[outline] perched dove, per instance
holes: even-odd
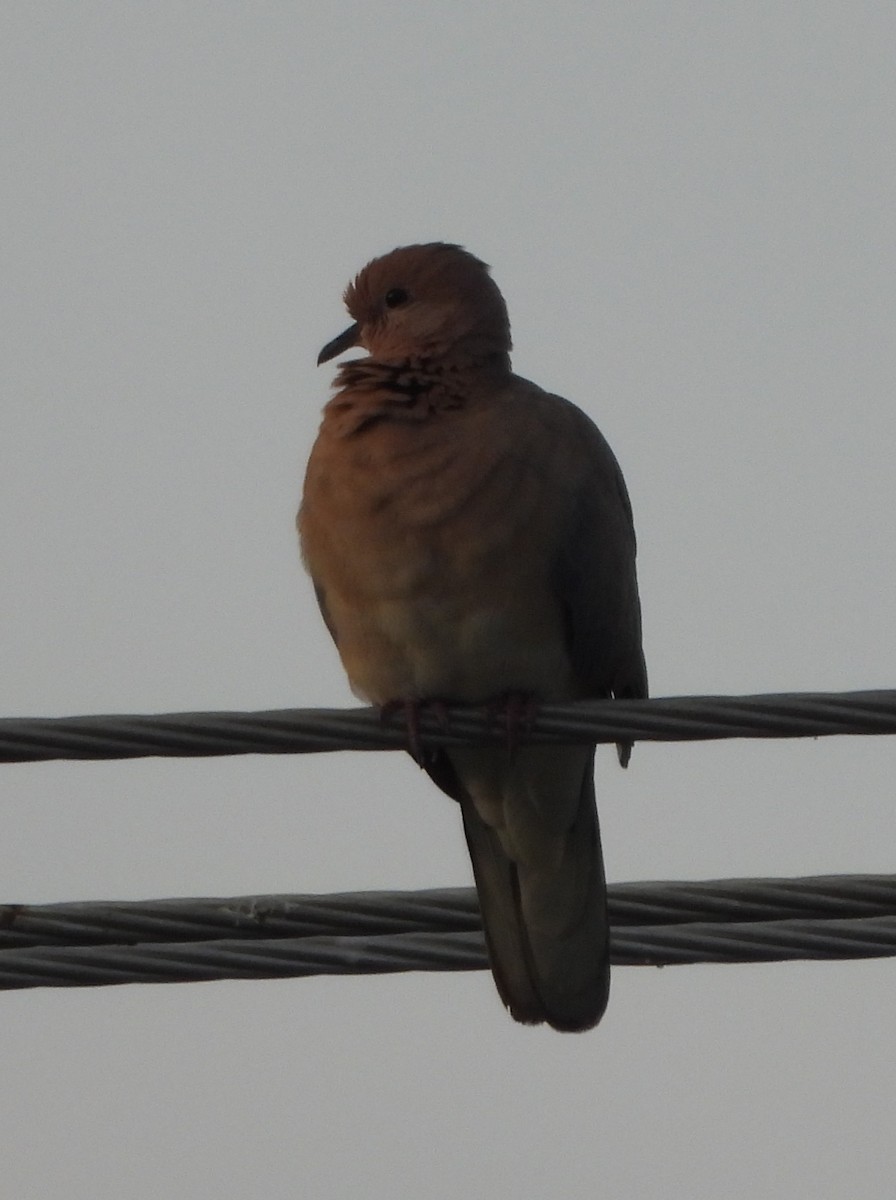
[[[413,717],[426,702],[503,705],[509,722],[538,701],[646,696],[632,514],[620,468],[598,429],[578,407],[511,373],[509,321],[504,301],[485,264],[454,244],[404,246],[369,263],[346,290],[345,303],[355,323],[321,350],[320,364],[357,345],[369,354],[341,365],[308,466],[298,524],[305,564],[355,694],[376,705],[408,710],[411,740],[432,780],[461,806],[494,979],[504,1002],[515,1019],[575,1032],[595,1026],[605,1009],[609,987],[609,936],[605,884],[593,783],[594,746],[521,746],[419,751]],[[625,766],[630,746],[618,747]]]

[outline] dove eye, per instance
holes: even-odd
[[[407,302],[409,298],[408,292],[402,288],[392,288],[386,294],[384,298],[385,302],[387,308],[396,308]]]

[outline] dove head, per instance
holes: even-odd
[[[348,287],[343,298],[355,324],[324,347],[317,362],[325,362],[353,346],[363,346],[374,360],[389,364],[443,360],[459,366],[490,366],[509,370],[510,330],[506,305],[485,264],[458,246],[442,242],[401,247],[368,263]]]

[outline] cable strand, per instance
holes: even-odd
[[[280,710],[257,712],[191,713],[0,719],[0,762],[47,761],[57,759],[118,759],[152,756],[181,757],[328,752],[340,750],[394,750],[407,748],[406,732],[399,722],[383,719],[375,709],[338,710]],[[842,693],[793,693],[772,695],[675,697],[646,700],[604,700],[542,706],[530,731],[519,734],[521,743],[609,743],[619,741],[669,741],[775,737],[816,737],[840,734],[869,735],[896,733],[896,689]],[[425,747],[498,743],[503,736],[483,707],[454,707],[449,712],[449,728],[443,728],[432,713],[421,713],[421,733]]]
[[[395,972],[479,970],[487,965],[474,890],[445,889],[413,893],[353,893],[330,896],[256,896],[243,898],[33,906],[9,905],[0,908],[0,989],[79,986]],[[896,876],[827,876],[785,880],[736,880],[670,884],[630,883],[611,886],[612,960],[615,965],[664,965],[870,958],[896,955]]]

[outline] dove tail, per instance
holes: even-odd
[[[596,1025],[606,1008],[609,990],[609,930],[605,881],[591,765],[584,773],[575,819],[566,832],[561,859],[548,866],[533,867],[513,861],[504,851],[496,831],[483,821],[470,799],[462,800],[464,827],[473,866],[492,971],[502,999],[516,1021],[532,1024],[545,1022],[560,1031],[583,1031]]]

